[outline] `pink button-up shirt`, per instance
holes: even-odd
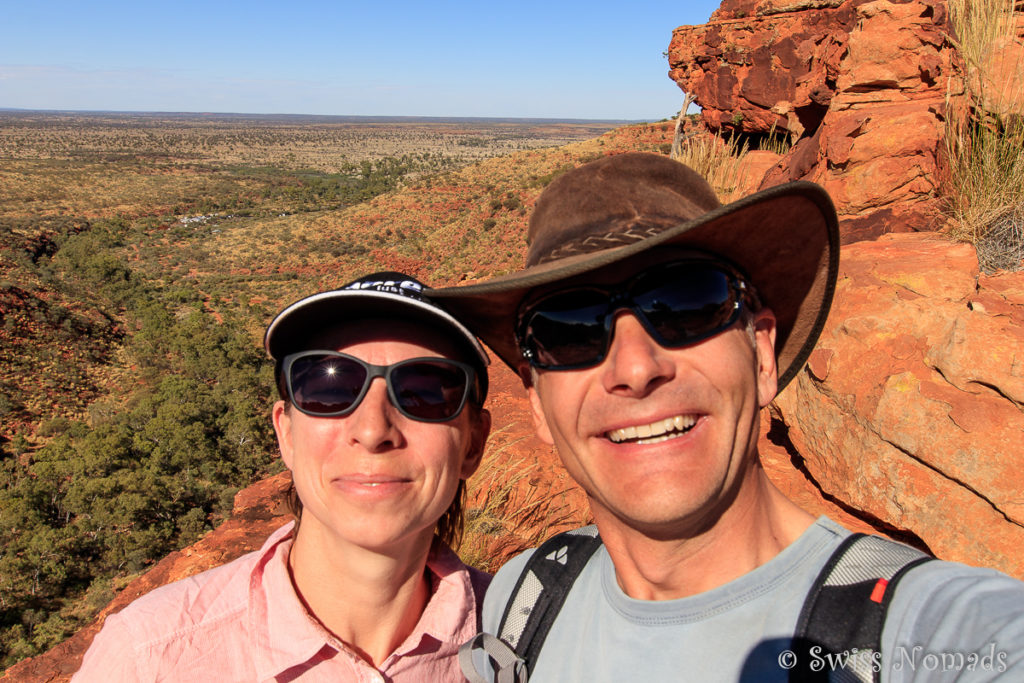
[[[85,655],[81,668],[71,681],[75,683],[111,683],[146,681],[175,681],[228,683],[246,681],[389,681],[400,682],[464,681],[457,659],[458,646],[476,633],[477,615],[489,576],[466,566],[447,547],[431,554],[426,564],[433,575],[434,591],[412,634],[377,668],[360,657],[311,617],[295,592],[287,567],[293,524],[288,524],[271,535],[262,548],[230,563],[152,591],[108,618]]]

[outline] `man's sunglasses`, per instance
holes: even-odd
[[[374,377],[384,377],[390,402],[405,417],[422,422],[442,422],[452,420],[460,414],[470,393],[474,378],[474,369],[467,364],[449,359],[432,357],[412,358],[386,366],[374,365],[340,352],[323,350],[308,350],[284,356],[282,371],[290,401],[300,412],[317,417],[344,416],[354,411],[366,394]]]
[[[759,307],[754,292],[741,275],[728,265],[708,260],[679,260],[656,266],[617,286],[607,287],[589,286],[566,289],[547,294],[521,307],[517,327],[517,338],[522,354],[533,367],[549,370],[567,370],[595,366],[605,359],[612,340],[615,314],[623,308],[633,313],[656,342],[665,348],[678,348],[706,339],[726,329],[738,319],[743,301],[756,311]]]

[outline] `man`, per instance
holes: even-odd
[[[272,411],[282,459],[292,474],[294,522],[273,533],[261,548],[230,563],[155,590],[108,618],[90,648],[74,681],[427,681],[460,681],[457,647],[476,632],[481,599],[489,577],[464,565],[451,549],[462,533],[465,481],[478,467],[491,421],[483,404],[487,389],[487,356],[473,334],[422,295],[423,284],[398,272],[365,276],[340,289],[312,294],[283,309],[267,327],[264,346],[275,363],[275,378],[281,398]]]
[[[684,165],[652,154],[625,154],[595,161],[559,177],[541,194],[531,219],[526,270],[481,284],[432,292],[524,378],[540,438],[556,446],[566,469],[587,493],[600,539],[580,561],[576,534],[514,559],[497,574],[485,601],[483,644],[502,680],[562,681],[786,680],[791,676],[859,676],[848,680],[1024,680],[1024,584],[996,572],[918,558],[913,549],[869,536],[840,561],[829,559],[850,534],[828,518],[815,519],[772,486],[757,457],[759,414],[800,370],[824,325],[837,278],[839,239],[835,210],[822,188],[805,181],[774,187],[722,207],[705,180]],[[552,596],[568,589],[563,605]]]

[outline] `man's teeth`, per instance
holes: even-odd
[[[644,425],[631,426],[611,431],[607,433],[608,438],[615,443],[619,443],[629,440],[635,440],[639,443],[647,444],[667,440],[687,431],[694,426],[697,420],[695,415],[681,415]]]

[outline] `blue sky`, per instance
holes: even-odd
[[[351,115],[524,117],[657,120],[674,114],[682,104],[682,93],[668,77],[665,52],[675,26],[706,23],[718,0],[669,3],[637,0],[627,4],[592,1],[412,2],[372,0],[357,3],[310,0],[303,2],[132,1],[0,0],[0,107],[36,109],[270,113]]]

